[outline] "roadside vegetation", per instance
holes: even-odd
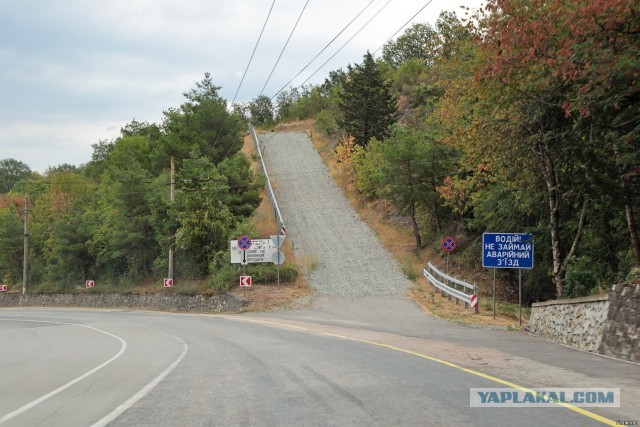
[[[637,5],[631,1],[602,2],[587,5],[558,1],[544,2],[544,7],[527,0],[509,3],[490,1],[487,10],[463,18],[444,12],[434,26],[419,23],[385,46],[373,68],[371,54],[365,53],[362,63],[332,72],[321,86],[294,88],[280,94],[272,118],[265,125],[315,119],[314,140],[338,182],[364,217],[374,216],[381,227],[377,235],[392,248],[403,248],[396,254],[408,277],[419,281],[427,259],[442,267],[447,259],[440,246],[443,236],[453,236],[459,245],[451,256],[451,272],[480,285],[483,302],[491,293],[493,271],[481,268],[482,232],[532,233],[535,241],[535,268],[523,272],[523,301],[527,306],[536,301],[609,292],[612,284],[637,279],[640,254],[637,225],[639,205],[640,102],[638,88],[640,36]],[[518,303],[518,270],[498,269],[498,300],[505,304]],[[389,99],[396,105],[393,113],[387,109]],[[399,235],[389,231],[395,227],[403,231]],[[425,301],[433,300],[425,288]],[[377,117],[373,112],[388,112]]]
[[[534,268],[523,272],[524,305],[551,298],[574,297],[607,292],[612,284],[639,279],[640,243],[637,227],[640,196],[640,9],[630,0],[583,2],[521,0],[512,2],[489,0],[486,9],[473,15],[443,12],[435,25],[415,24],[383,47],[381,57],[363,52],[363,62],[330,72],[323,84],[290,88],[279,93],[274,101],[263,95],[229,113],[209,75],[185,95],[185,104],[167,111],[162,124],[132,122],[123,127],[119,139],[95,143],[92,161],[81,166],[60,165],[40,175],[11,159],[0,161],[0,273],[13,292],[20,290],[22,269],[22,216],[26,199],[30,222],[30,283],[44,291],[69,291],[89,277],[114,289],[146,288],[166,274],[169,246],[176,249],[176,278],[208,293],[225,292],[237,279],[237,267],[228,265],[228,241],[242,234],[269,235],[269,207],[260,201],[261,176],[251,168],[251,148],[242,149],[243,119],[265,129],[304,129],[310,132],[334,179],[415,283],[414,297],[434,314],[451,317],[460,310],[426,286],[421,272],[428,260],[442,267],[447,261],[440,242],[447,235],[458,241],[456,251],[450,255],[450,274],[481,286],[481,317],[487,317],[494,272],[481,267],[482,232],[532,233],[535,244]],[[518,271],[500,268],[497,272],[499,308],[510,317],[518,297]],[[176,166],[176,201],[169,202],[169,170],[172,156]],[[308,291],[295,270],[290,271],[293,298]],[[255,277],[271,280],[265,266],[255,266]],[[313,260],[299,260],[301,268],[313,268]]]
[[[229,240],[244,234],[253,234],[256,225],[249,220],[260,204],[264,178],[252,170],[250,159],[242,151],[246,125],[238,114],[230,114],[209,75],[205,74],[204,79],[184,95],[186,100],[180,107],[167,109],[162,124],[141,123],[134,120],[121,129],[121,136],[112,141],[101,141],[93,146],[94,151],[91,162],[81,166],[63,165],[51,168],[42,175],[29,170],[28,166],[12,159],[0,161],[0,276],[11,292],[21,292],[23,267],[23,226],[26,209],[29,229],[29,254],[28,293],[96,292],[135,292],[222,293],[238,283],[239,269],[229,264]],[[248,271],[257,283],[274,282],[275,269],[264,266],[249,266]],[[174,249],[176,287],[163,290],[162,279],[168,275],[169,247]],[[280,271],[282,282],[296,281],[297,271],[292,266],[284,266]],[[171,164],[175,168],[175,200],[171,200]],[[95,280],[96,288],[85,290],[85,280]]]

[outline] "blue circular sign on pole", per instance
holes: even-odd
[[[445,237],[442,241],[442,247],[445,251],[450,252],[454,251],[456,247],[456,241],[451,237]]]
[[[238,238],[238,248],[243,251],[246,251],[250,249],[252,245],[252,241],[250,237],[246,236],[242,236]]]

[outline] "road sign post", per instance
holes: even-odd
[[[280,282],[280,266],[284,261],[284,253],[280,251],[282,245],[286,238],[286,236],[283,231],[281,235],[270,235],[271,239],[275,246],[277,250],[272,256],[272,263],[276,264],[277,272],[277,285],[279,288]]]
[[[172,278],[164,278],[163,281],[163,287],[168,288],[168,287],[172,287],[174,286],[174,282]]]
[[[442,248],[447,252],[446,271],[447,277],[449,274],[449,257],[451,252],[455,250],[456,246],[456,240],[451,237],[448,236],[442,239]],[[448,295],[449,300],[451,300],[451,295]],[[448,284],[448,279],[446,282],[447,286]],[[457,304],[457,300],[456,298],[456,302]]]
[[[534,257],[534,243],[532,234],[514,233],[483,233],[483,244],[482,265],[486,268],[514,268],[519,270],[519,323],[522,324],[522,269],[532,269]],[[495,316],[495,271],[494,273],[494,318]]]
[[[85,285],[86,288],[94,288],[95,286],[95,281],[93,280],[86,280]]]

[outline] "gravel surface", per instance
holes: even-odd
[[[299,132],[282,132],[277,134],[269,133],[259,135],[263,148],[263,153],[268,172],[287,228],[287,244],[292,244],[296,258],[302,262],[308,282],[315,290],[317,295],[361,297],[406,294],[410,286],[395,258],[382,246],[374,233],[359,217],[332,179],[307,134]]]

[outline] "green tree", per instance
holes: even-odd
[[[120,137],[114,144],[109,160],[107,169],[103,173],[97,190],[98,200],[95,209],[95,216],[99,225],[88,244],[91,255],[95,257],[98,269],[108,280],[138,280],[148,276],[153,270],[153,263],[160,253],[160,249],[155,239],[156,232],[149,200],[158,192],[168,193],[168,185],[158,186],[150,169],[152,164],[149,160],[157,150],[157,143],[144,136]]]
[[[608,190],[617,192],[625,212],[630,244],[636,265],[640,265],[640,240],[638,236],[637,213],[640,208],[640,93],[637,82],[640,71],[640,22],[637,2],[630,0],[609,0],[583,3],[554,0],[542,4],[529,0],[507,3],[494,0],[488,3],[488,9],[493,12],[488,27],[491,35],[487,40],[487,48],[499,53],[491,66],[493,73],[503,79],[510,79],[511,70],[543,65],[547,72],[565,86],[566,96],[559,101],[566,114],[574,118],[587,138],[609,149],[605,158],[614,159],[616,168],[612,171],[618,182]],[[519,35],[513,35],[512,30],[517,28]]]
[[[0,160],[0,193],[8,193],[13,187],[15,183],[22,179],[28,178],[33,173],[27,165],[20,161],[10,158],[6,159]]]
[[[529,164],[538,168],[532,171],[538,177],[547,200],[553,277],[558,298],[563,295],[565,275],[574,256],[579,256],[587,228],[593,226],[599,206],[610,203],[612,197],[622,201],[609,206],[624,206],[631,244],[637,263],[640,262],[640,245],[638,241],[634,209],[637,205],[637,186],[634,180],[638,156],[638,130],[637,90],[632,89],[640,66],[637,56],[638,49],[637,12],[632,1],[597,2],[586,4],[558,1],[540,2],[522,0],[514,2],[489,1],[489,9],[492,13],[483,29],[485,61],[477,77],[487,82],[495,82],[494,93],[493,104],[513,113],[508,116],[518,127],[501,126],[509,133],[510,146],[521,146],[520,155],[527,159],[527,152],[534,155]]]
[[[226,177],[221,174],[219,170],[208,158],[196,157],[194,152],[194,157],[184,162],[179,175],[180,188],[176,195],[176,201],[171,206],[171,215],[176,221],[178,225],[176,233],[176,245],[178,249],[177,260],[177,272],[193,277],[200,277],[208,273],[208,268],[216,253],[227,248],[229,237],[237,222],[230,209],[223,201],[228,197],[229,187]]]
[[[263,125],[270,124],[274,122],[274,112],[273,105],[270,98],[265,95],[260,95],[249,103],[249,109],[251,117],[251,122],[257,125]]]
[[[89,252],[87,241],[91,239],[95,228],[95,219],[91,216],[96,186],[78,172],[64,171],[51,171],[48,175],[48,191],[35,201],[32,214],[31,241],[32,264],[31,279],[38,279],[61,284],[63,289],[69,289],[85,280],[94,273],[95,259]]]
[[[289,90],[284,90],[278,93],[276,100],[276,119],[279,121],[284,121],[296,119],[293,115],[293,108],[295,104],[299,99],[300,95],[297,88],[290,87]]]
[[[226,159],[218,165],[219,171],[226,179],[228,190],[223,196],[222,200],[236,218],[240,219],[249,217],[261,203],[260,190],[263,186],[264,182],[256,179],[256,177],[251,170],[250,164],[246,157],[243,153],[238,153],[234,156]]]
[[[9,280],[8,284],[20,282],[22,275],[23,245],[22,247],[23,222],[20,214],[23,210],[24,199],[18,201],[18,198],[8,195],[0,195],[0,281]]]
[[[429,24],[415,23],[410,27],[399,37],[395,40],[390,41],[385,44],[382,51],[382,59],[395,68],[400,66],[408,60],[413,59],[418,59],[429,63],[433,63],[435,46],[434,45],[437,35],[436,31]]]
[[[426,212],[433,222],[434,230],[441,231],[442,202],[438,190],[444,177],[452,172],[453,150],[449,147],[437,143],[433,135],[426,131],[417,132],[409,128],[397,126],[393,128],[393,135],[380,146],[383,161],[380,167],[380,179],[383,186],[382,195],[395,204],[402,212],[410,217],[416,246],[422,246],[422,241],[418,219],[418,211]]]
[[[201,156],[205,156],[216,164],[239,151],[242,146],[241,131],[244,124],[240,115],[233,115],[227,112],[227,102],[218,95],[220,87],[214,86],[209,73],[205,73],[204,79],[196,84],[195,88],[183,94],[187,100],[178,108],[173,108],[166,111],[163,124],[162,151],[166,157],[165,164],[169,164],[169,157],[173,155],[178,162],[186,158],[190,158],[192,152],[195,147]]]
[[[364,146],[373,138],[382,140],[389,135],[390,127],[395,121],[397,116],[395,102],[388,84],[384,82],[371,54],[367,51],[362,65],[356,65],[349,68],[348,77],[343,86],[342,97],[339,104],[342,116],[339,120],[339,124],[346,134],[352,135],[358,145]]]

